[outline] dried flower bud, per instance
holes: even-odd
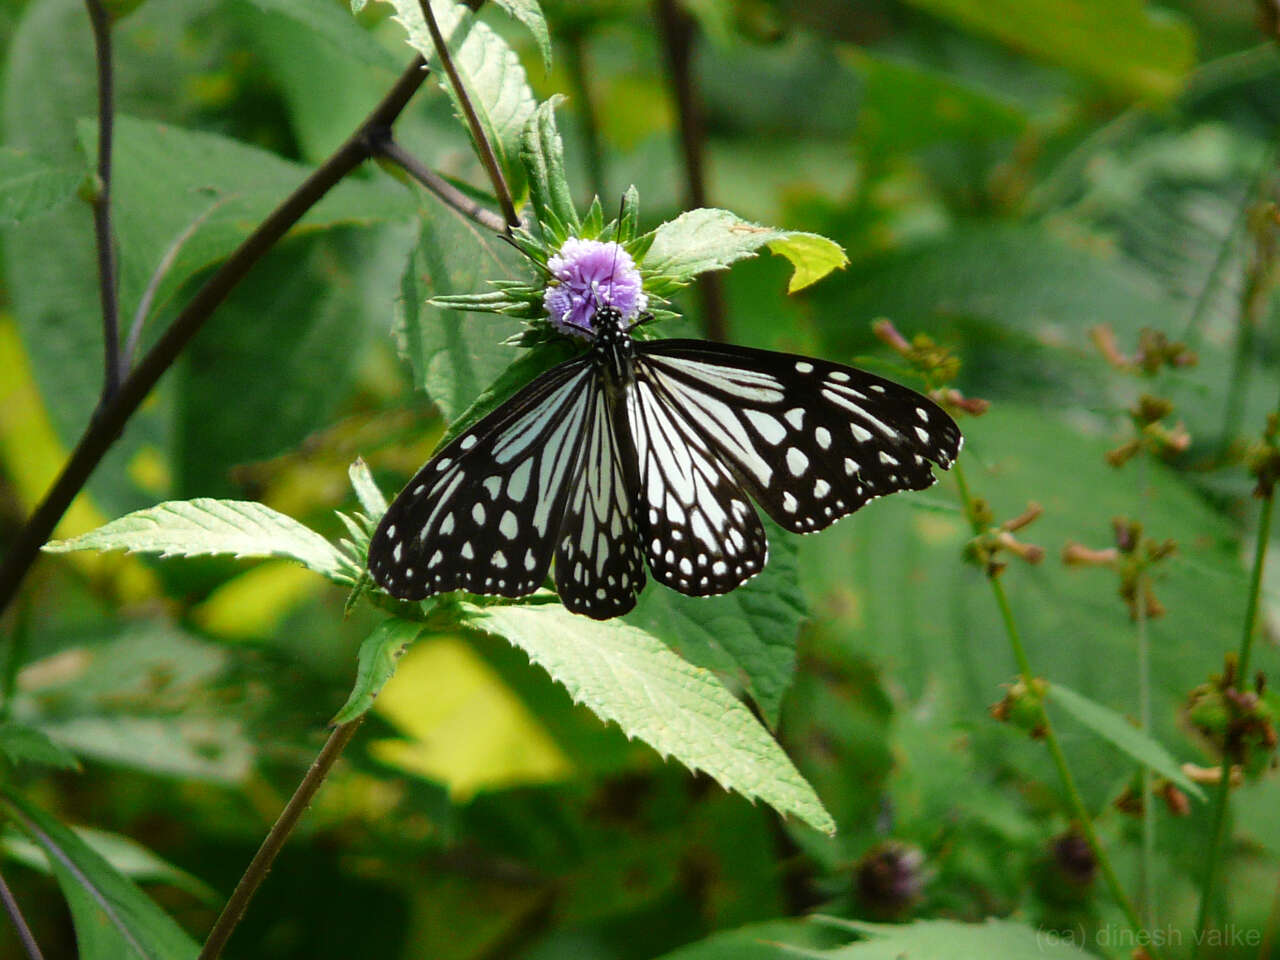
[[[854,882],[856,894],[864,908],[875,916],[888,919],[901,916],[918,900],[928,877],[923,853],[917,846],[897,841],[887,841],[874,847],[863,856],[855,870]]]

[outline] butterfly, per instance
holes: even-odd
[[[444,447],[417,473],[385,513],[370,542],[368,565],[373,579],[394,597],[413,601],[453,589],[512,598],[528,595],[544,584],[554,560],[555,588],[566,609],[601,621],[632,610],[649,574],[658,582],[688,596],[714,596],[733,590],[764,569],[768,553],[767,537],[752,500],[786,530],[804,534],[820,530],[879,496],[934,484],[933,463],[948,469],[964,441],[953,419],[929,398],[873,374],[819,359],[691,339],[634,340],[631,333],[646,317],[629,324],[614,306],[599,306],[592,319],[589,351],[543,373]]]

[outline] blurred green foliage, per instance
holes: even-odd
[[[744,217],[837,240],[850,266],[789,297],[790,263],[768,254],[721,275],[733,340],[896,370],[869,326],[879,316],[954,349],[964,364],[957,386],[993,408],[965,422],[967,480],[1003,521],[1038,501],[1044,516],[1016,535],[1047,551],[1035,567],[1014,559],[1003,576],[1036,671],[1123,716],[1138,713],[1136,634],[1113,571],[1065,567],[1063,546],[1113,547],[1112,518],[1127,515],[1179,550],[1152,573],[1163,616],[1150,620],[1152,735],[1178,762],[1218,763],[1181,715],[1184,701],[1239,643],[1256,506],[1240,453],[1275,406],[1280,365],[1274,296],[1243,335],[1240,308],[1257,265],[1258,203],[1275,198],[1280,66],[1248,7],[1203,1],[981,0],[689,0],[710,202]],[[784,957],[775,940],[820,956],[888,956],[943,944],[1019,956],[1030,925],[1061,933],[1053,949],[1128,957],[1120,915],[1071,840],[1070,812],[1043,745],[987,715],[1017,671],[982,572],[962,559],[969,536],[951,476],[929,492],[877,503],[816,537],[771,534],[775,554],[765,577],[706,606],[651,586],[632,620],[748,696],[837,822],[832,839],[690,773],[597,719],[504,640],[478,633],[418,641],[282,856],[231,944],[238,957],[640,960]],[[76,956],[74,928],[122,929],[93,912],[113,903],[163,956],[191,954],[352,691],[360,645],[378,619],[368,606],[343,619],[343,592],[279,563],[79,556],[42,559],[2,622],[1,808],[14,826],[37,824],[48,843],[0,835],[0,866],[48,958]],[[423,306],[431,293],[468,293],[524,269],[512,251],[375,163],[333,192],[236,290],[135,418],[59,532],[66,537],[157,501],[204,496],[258,500],[334,538],[346,535],[332,511],[357,509],[346,467],[363,455],[386,491],[399,489],[446,428],[516,357],[508,320]],[[195,225],[160,282],[141,340],[151,344],[205,276],[360,120],[411,56],[387,3],[351,15],[339,0],[169,0],[142,4],[118,21],[115,210],[126,323],[166,250]],[[93,45],[79,0],[0,0],[0,545],[14,534],[91,416],[99,391],[102,345],[90,210],[79,196],[96,144]],[[644,231],[677,216],[686,190],[667,63],[651,6],[627,0],[543,4],[553,57],[546,71],[534,3],[509,1],[483,10],[483,42],[504,65],[491,118],[515,170],[513,130],[537,100],[565,92],[558,119],[579,210],[598,192],[606,212],[635,183]],[[1280,788],[1266,775],[1239,789],[1219,914],[1250,934],[1276,929]],[[1140,821],[1114,806],[1134,781],[1135,763],[1049,697],[1066,752],[1127,887],[1137,889]],[[1162,928],[1182,933],[1168,954],[1188,955],[1208,822],[1207,805],[1191,798],[1188,817],[1159,802],[1154,883]],[[447,93],[424,86],[395,132],[423,163],[482,197],[485,178]],[[1107,466],[1104,454],[1132,436],[1127,410],[1142,390],[1170,396],[1192,442],[1174,462]],[[1189,343],[1200,363],[1144,382],[1109,366],[1089,337],[1103,323],[1130,354],[1143,327]],[[990,928],[918,926],[887,934],[783,919],[815,910],[857,920],[1010,921]],[[1275,676],[1275,575],[1263,587],[1265,631],[1254,666]],[[701,300],[689,289],[664,333],[697,331]],[[93,866],[88,887],[71,879],[57,849]],[[109,932],[80,956],[129,956]],[[890,849],[896,886],[867,886]],[[13,929],[0,924],[0,956],[21,955]],[[1215,956],[1258,957],[1258,940]]]

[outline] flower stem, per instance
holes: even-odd
[[[336,761],[351,740],[363,719],[359,718],[336,727],[267,835],[215,923],[199,955],[197,960],[216,960],[240,921],[250,901],[265,878],[280,851]]]
[[[466,88],[462,82],[442,34],[429,0],[420,0],[420,5],[436,51],[464,114],[480,159],[490,180],[508,227],[518,226],[520,222],[508,187],[491,144],[485,134]]]
[[[1140,772],[1140,785],[1142,809],[1142,826],[1139,891],[1142,916],[1148,929],[1154,929],[1157,910],[1155,885],[1156,833],[1156,812],[1152,770],[1144,764]],[[1147,574],[1141,570],[1136,577],[1135,626],[1137,657],[1138,713],[1140,729],[1149,734],[1152,727],[1150,650],[1147,609]],[[1139,493],[1139,507],[1136,521],[1141,526],[1148,497],[1149,453],[1143,452],[1137,466]]]
[[[1229,802],[1231,761],[1224,748],[1221,760],[1221,774],[1213,802],[1209,847],[1205,855],[1194,955],[1199,955],[1199,946],[1205,938],[1222,849],[1226,839],[1226,825]],[[1262,581],[1270,535],[1275,496],[1268,495],[1263,498],[1258,524],[1245,618],[1236,674],[1242,684],[1247,679],[1256,627]]]
[[[481,226],[501,234],[507,232],[507,224],[502,218],[467,195],[443,177],[427,167],[393,138],[388,130],[385,136],[378,136],[373,141],[372,146],[375,153],[396,164],[449,207]]]
[[[1135,932],[1144,930],[1137,912],[1122,886],[1109,856],[1098,834],[1069,766],[1054,726],[1047,712],[1042,710],[1041,719],[1046,744],[1074,814],[1114,899]],[[1023,682],[1028,690],[1033,690],[1035,677],[1005,590],[999,576],[988,573],[988,580],[1001,615],[1012,652]],[[976,535],[983,533],[965,477],[962,464],[958,461],[953,468],[964,510]]]

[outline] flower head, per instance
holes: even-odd
[[[616,242],[576,238],[568,238],[557,253],[548,259],[547,265],[554,278],[545,291],[544,302],[551,323],[561,332],[584,338],[593,330],[592,321],[597,310],[604,305],[618,309],[625,319],[633,319],[646,309],[649,299],[643,291],[640,273],[629,253]]]

